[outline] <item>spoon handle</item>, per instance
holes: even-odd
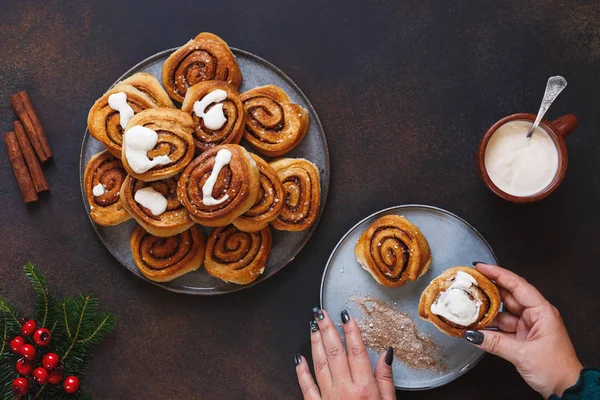
[[[567,85],[567,81],[561,76],[553,76],[548,79],[546,89],[538,112],[535,121],[527,135],[528,140],[532,136],[535,130],[538,126],[546,112],[550,106],[557,97]]]

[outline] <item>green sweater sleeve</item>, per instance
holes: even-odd
[[[589,400],[600,399],[600,370],[584,368],[581,372],[577,383],[573,386],[565,390],[562,397],[552,394],[548,400]]]

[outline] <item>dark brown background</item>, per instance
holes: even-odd
[[[6,296],[24,306],[31,305],[29,288],[20,268],[27,259],[40,264],[57,293],[74,294],[83,291],[99,295],[103,306],[121,317],[116,333],[99,348],[83,383],[100,399],[260,399],[300,397],[293,366],[294,352],[308,353],[310,308],[318,303],[321,274],[328,256],[340,237],[358,220],[382,208],[405,203],[427,203],[447,209],[471,222],[488,239],[503,264],[526,277],[560,309],[582,361],[588,365],[600,365],[598,283],[600,279],[598,217],[599,183],[600,3],[567,1],[361,1],[265,1],[232,3],[227,1],[123,1],[74,2],[5,0],[0,3],[0,130],[7,131],[14,116],[7,97],[18,90],[27,89],[48,133],[55,159],[45,170],[53,191],[32,207],[23,205],[4,148],[0,145],[0,280]],[[329,200],[317,232],[297,259],[274,278],[249,290],[223,297],[197,298],[168,293],[135,277],[112,258],[95,234],[83,209],[78,176],[79,153],[88,109],[115,79],[137,62],[161,50],[182,44],[202,30],[220,34],[229,44],[264,57],[285,71],[307,95],[319,114],[330,144],[332,175]],[[570,164],[564,184],[550,198],[534,205],[512,205],[497,198],[483,187],[474,165],[478,142],[489,125],[509,113],[537,111],[547,77],[554,74],[564,75],[570,84],[548,114],[551,119],[569,111],[579,116],[581,125],[568,141]],[[447,386],[427,392],[398,394],[402,399],[538,398],[507,362],[489,355],[473,370]]]

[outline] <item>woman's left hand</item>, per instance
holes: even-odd
[[[304,398],[309,400],[324,399],[375,399],[392,400],[396,398],[391,365],[393,360],[393,349],[391,348],[381,355],[373,372],[371,362],[364,345],[359,328],[355,320],[344,310],[342,314],[343,328],[346,340],[347,350],[345,350],[335,325],[325,311],[315,308],[313,311],[315,320],[311,322],[311,339],[312,355],[317,383],[313,379],[306,359],[298,353],[295,358],[298,379]]]

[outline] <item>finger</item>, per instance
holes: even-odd
[[[506,269],[493,265],[478,263],[476,268],[487,277],[495,281],[500,286],[505,288],[512,293],[514,297],[519,303],[525,307],[536,307],[546,302],[546,300],[540,292],[532,285],[528,283],[525,279]]]
[[[495,318],[487,327],[490,328],[497,328],[505,332],[512,333],[516,332],[518,323],[520,318],[508,312],[500,312]]]
[[[393,370],[391,365],[393,361],[393,348],[390,347],[387,351],[380,356],[376,364],[375,373],[375,377],[382,400],[396,400],[394,381],[393,378]]]
[[[302,355],[296,354],[295,358],[296,366],[296,371],[299,383],[303,396],[305,400],[317,400],[321,399],[319,389],[314,380],[310,372],[307,361]]]
[[[508,333],[497,331],[486,330],[482,331],[476,331],[468,330],[465,335],[465,339],[467,340],[477,347],[487,352],[501,357],[514,364],[519,354],[520,346],[513,333]]]
[[[314,369],[317,382],[322,391],[326,391],[333,386],[333,382],[324,345],[323,346],[322,336],[319,330],[319,326],[315,321],[311,321],[311,346]]]
[[[351,381],[350,369],[349,368],[347,356],[339,334],[334,324],[329,316],[326,312],[315,307],[313,311],[316,320],[318,324],[330,371],[334,381]]]
[[[502,300],[507,309],[512,313],[518,316],[520,316],[525,309],[514,297],[511,292],[501,287],[499,288]]]
[[[360,330],[354,318],[351,317],[345,309],[341,314],[341,316],[346,342],[348,362],[353,382],[360,385],[365,385],[373,381],[372,365],[363,341]]]

